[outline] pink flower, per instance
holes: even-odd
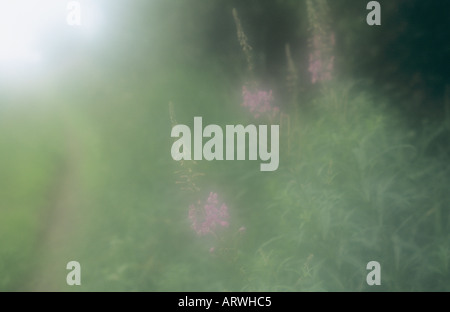
[[[309,56],[309,67],[308,69],[311,74],[311,80],[314,85],[317,82],[323,82],[328,81],[332,79],[332,73],[334,66],[334,56],[330,54],[335,44],[335,37],[333,32],[326,41],[322,36],[315,36],[312,40],[313,52]]]
[[[259,118],[261,115],[265,114],[272,115],[278,113],[279,109],[277,106],[272,105],[273,100],[272,91],[268,91],[270,92],[259,90],[255,92],[250,92],[244,85],[242,94],[244,102],[243,101],[242,106],[246,107],[253,114],[255,118]]]
[[[195,205],[191,205],[189,211],[189,219],[191,222],[191,226],[194,231],[199,235],[205,235],[210,233],[214,233],[216,229],[221,227],[226,229],[229,225],[229,221],[228,208],[225,204],[220,205],[217,197],[217,193],[211,192],[208,198],[204,204],[200,201]]]

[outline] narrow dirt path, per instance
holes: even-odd
[[[40,236],[37,240],[38,245],[38,256],[37,265],[29,287],[30,291],[58,291],[71,290],[66,282],[66,277],[69,272],[66,268],[67,263],[73,260],[77,261],[74,248],[77,244],[77,225],[80,221],[81,214],[78,206],[80,202],[80,173],[81,155],[80,145],[74,133],[73,129],[68,129],[66,136],[65,157],[65,161],[61,171],[61,175],[52,191],[50,203],[47,214],[43,219],[43,228]]]

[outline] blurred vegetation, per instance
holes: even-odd
[[[449,41],[444,39],[448,28],[447,4],[428,1],[382,1],[382,28],[366,26],[366,1],[342,0],[330,2],[330,26],[336,34],[336,79],[327,85],[311,85],[308,69],[309,37],[305,2],[284,0],[212,1],[135,1],[100,2],[108,25],[99,38],[84,38],[74,29],[67,29],[45,47],[52,60],[25,81],[2,73],[0,91],[0,290],[127,291],[450,291],[449,137],[450,113],[448,72]],[[256,76],[274,91],[274,97],[288,119],[281,120],[280,169],[271,173],[259,172],[259,162],[198,162],[194,169],[205,174],[198,180],[203,192],[197,194],[181,191],[177,184],[179,164],[171,159],[169,102],[173,102],[178,123],[192,125],[194,116],[203,116],[204,124],[248,124],[257,122],[241,107],[241,87],[248,77],[230,10],[236,7],[256,58]],[[197,237],[187,220],[189,205],[206,197],[210,191],[216,191],[229,208],[232,224],[222,243],[211,237]],[[289,43],[298,73],[297,94],[290,93],[286,83],[287,69],[284,44]],[[82,265],[82,287],[67,287],[65,265],[73,259]],[[381,263],[383,285],[370,287],[366,285],[366,264],[373,259]],[[245,233],[237,232],[244,225]]]

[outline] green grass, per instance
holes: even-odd
[[[74,140],[78,174],[75,183],[82,190],[75,199],[77,214],[75,237],[51,264],[61,269],[48,279],[58,280],[56,290],[195,291],[373,291],[448,290],[450,252],[449,248],[448,179],[445,150],[435,153],[437,142],[432,138],[438,126],[431,126],[421,131],[410,131],[387,105],[375,103],[367,93],[341,85],[333,85],[313,95],[313,101],[302,101],[298,115],[290,112],[290,128],[282,123],[280,169],[271,173],[260,173],[259,162],[199,162],[194,169],[205,174],[199,181],[202,191],[196,194],[181,191],[177,185],[179,165],[170,158],[170,119],[168,113],[168,101],[174,101],[178,121],[189,124],[200,113],[210,123],[226,124],[255,122],[240,108],[239,91],[231,93],[226,81],[219,81],[214,69],[193,74],[189,68],[179,69],[175,79],[164,78],[163,70],[145,92],[120,85],[110,85],[101,91],[101,102],[94,97],[68,101],[63,96],[56,106],[25,115],[20,107],[4,108],[1,124],[2,170],[1,251],[1,290],[22,290],[34,274],[34,265],[46,259],[40,252],[40,233],[45,230],[57,187],[68,159],[67,140]],[[189,205],[205,197],[211,191],[216,191],[229,208],[232,219],[229,233],[224,233],[222,243],[213,237],[197,237],[190,227],[187,217]],[[78,260],[82,265],[82,287],[73,289],[65,285],[65,260]],[[366,286],[366,264],[374,259],[382,265],[382,287]],[[192,91],[214,79],[217,87],[199,92]],[[236,235],[241,225],[246,227],[246,234]],[[211,246],[216,247],[217,254],[208,253]],[[440,134],[449,131],[443,124]]]
[[[59,123],[54,123],[45,109],[33,111],[33,107],[24,112],[23,107],[14,107],[7,109],[2,108],[2,113],[0,117],[0,143],[2,150],[0,157],[0,196],[1,200],[0,219],[0,236],[1,240],[0,257],[0,290],[17,290],[22,288],[31,272],[36,259],[40,236],[49,213],[52,200],[55,195],[52,193],[61,169],[62,153]]]
[[[202,116],[205,124],[258,124],[241,105],[241,85],[244,75],[237,65],[222,64],[212,56],[188,65],[193,57],[202,54],[199,38],[184,37],[179,24],[157,19],[151,21],[158,30],[151,49],[141,40],[137,54],[151,50],[151,54],[113,64],[118,58],[113,52],[97,63],[92,59],[43,77],[41,90],[28,94],[20,89],[2,93],[0,111],[0,290],[121,291],[450,291],[450,234],[448,145],[450,116],[441,124],[429,124],[420,129],[411,129],[387,99],[346,82],[334,82],[324,87],[302,87],[303,93],[288,106],[282,105],[285,115],[281,123],[280,166],[276,172],[259,172],[259,161],[203,161],[191,165],[194,172],[204,173],[197,180],[201,190],[196,193],[180,190],[180,164],[171,159],[169,102],[173,102],[178,123],[192,125],[194,116]],[[206,198],[210,191],[217,192],[221,201],[227,204],[231,217],[229,230],[217,236],[198,237],[190,227],[188,216],[189,205]],[[65,284],[67,261],[78,260],[82,267],[82,287],[70,287]],[[370,287],[366,284],[367,262],[380,261],[382,285]],[[52,245],[46,233],[62,220],[70,226],[59,226],[62,242]],[[53,217],[66,204],[72,212],[61,219]],[[164,30],[167,25],[178,35],[169,36]],[[172,10],[172,20],[178,18],[178,11]],[[186,56],[181,44],[189,44]],[[121,47],[116,54],[130,52]],[[246,229],[244,234],[237,232],[243,225]],[[287,98],[275,93],[275,99]]]
[[[99,134],[104,145],[101,180],[94,196],[95,222],[87,234],[89,241],[83,254],[86,265],[84,290],[206,291],[245,290],[293,291],[448,290],[448,217],[447,210],[448,196],[445,192],[448,176],[444,161],[437,156],[424,156],[422,138],[408,130],[380,103],[374,103],[369,96],[355,90],[338,92],[342,87],[334,86],[322,95],[317,95],[306,113],[292,118],[290,131],[292,148],[288,156],[283,149],[280,169],[273,173],[260,173],[256,164],[251,162],[226,162],[198,163],[196,169],[206,175],[199,181],[203,191],[197,195],[180,191],[176,186],[178,164],[170,160],[169,115],[154,118],[155,114],[165,114],[168,110],[164,100],[150,96],[135,99],[124,108],[120,102],[109,101],[109,115],[96,120],[102,127]],[[198,238],[189,227],[187,212],[189,204],[215,189],[229,206],[232,216],[232,232],[244,225],[248,230],[243,237],[231,236],[223,246],[213,238]],[[230,100],[226,90],[214,90],[209,94],[204,92],[185,101],[197,103],[196,110],[204,108],[211,119],[230,123],[232,118],[218,116],[215,106]],[[383,271],[381,288],[371,288],[365,284],[366,264],[372,260],[380,261]],[[189,124],[197,112],[184,112],[181,117]],[[207,75],[188,82],[200,86],[209,79]],[[213,257],[208,251],[212,245],[222,252]],[[287,139],[287,129],[283,127],[283,145]],[[144,131],[158,127],[166,131]],[[130,121],[122,120],[125,110]],[[188,78],[179,74],[181,84]],[[230,115],[239,113],[237,109],[229,111]]]

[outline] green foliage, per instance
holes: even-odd
[[[245,224],[247,230],[236,246],[224,246],[220,253],[210,254],[210,247],[221,248],[213,238],[197,237],[189,227],[187,216],[188,207],[196,198],[176,189],[176,165],[168,161],[149,163],[146,157],[140,158],[134,151],[145,149],[146,136],[129,142],[118,137],[105,151],[109,161],[103,164],[114,179],[102,185],[100,192],[108,195],[98,197],[97,222],[89,235],[93,237],[85,255],[91,269],[85,289],[173,291],[234,291],[376,291],[448,290],[449,251],[447,246],[449,225],[447,184],[449,176],[442,155],[427,155],[430,136],[409,131],[386,105],[374,102],[369,94],[348,85],[336,84],[323,88],[306,109],[300,109],[297,116],[291,115],[290,130],[282,126],[282,144],[284,148],[289,135],[291,150],[282,149],[280,170],[263,176],[252,163],[199,163],[200,170],[205,173],[206,185],[213,190],[221,189],[228,204],[235,228]],[[378,289],[371,288],[365,283],[366,265],[372,259],[382,264],[382,286]],[[119,124],[108,124],[103,133],[109,137],[111,131],[121,132]],[[214,114],[209,101],[198,102]],[[205,99],[222,93],[214,89],[210,95],[202,94]],[[164,145],[165,138],[154,138]],[[138,158],[129,163],[130,154]],[[125,143],[128,152],[120,153]],[[143,117],[142,126],[148,123]]]
[[[433,269],[444,272],[448,263],[437,261],[430,250],[436,243],[434,238],[447,237],[448,227],[448,196],[444,195],[449,175],[444,161],[439,156],[427,157],[423,155],[428,140],[410,133],[379,103],[373,103],[367,95],[347,92],[343,86],[333,86],[325,90],[323,95],[315,99],[313,112],[318,116],[299,118],[297,132],[297,150],[293,151],[296,158],[290,165],[289,170],[275,182],[273,212],[280,215],[278,227],[297,244],[299,250],[306,250],[324,262],[319,274],[318,282],[328,290],[370,290],[364,285],[365,263],[378,259],[385,270],[383,290],[439,290],[448,289],[446,281],[448,273],[434,280],[434,284],[430,284]],[[436,191],[442,200],[435,202]],[[438,217],[442,212],[446,217]]]
[[[300,71],[294,95],[274,93],[281,107],[280,168],[274,172],[259,172],[259,162],[241,161],[198,162],[195,169],[204,174],[198,184],[204,193],[189,193],[179,188],[179,164],[171,159],[169,102],[173,102],[178,123],[191,125],[194,116],[202,116],[206,122],[222,125],[259,123],[240,106],[245,63],[233,51],[230,65],[222,55],[209,55],[203,50],[205,37],[215,33],[196,27],[195,15],[205,24],[211,23],[211,9],[218,5],[216,15],[228,21],[222,31],[235,40],[230,4],[195,5],[172,2],[165,8],[160,1],[154,9],[168,8],[169,14],[153,20],[141,19],[119,31],[119,38],[137,39],[125,33],[130,29],[140,38],[147,24],[157,31],[139,42],[135,61],[123,58],[130,46],[116,47],[116,54],[90,61],[45,78],[59,88],[44,85],[41,95],[51,103],[30,95],[1,96],[2,103],[23,102],[21,106],[0,105],[0,290],[169,291],[450,291],[450,236],[448,144],[450,116],[441,124],[424,123],[422,128],[412,130],[392,107],[391,99],[359,85],[335,80],[323,86],[312,86],[306,82],[307,64],[296,65]],[[211,191],[218,192],[230,211],[230,230],[217,236],[198,237],[190,227],[188,216],[189,205],[206,196]],[[74,226],[69,230],[60,225],[61,244],[44,248],[49,239],[44,233],[62,220],[54,219],[55,208],[64,208],[69,204],[73,214],[64,217]],[[82,267],[82,287],[72,289],[65,284],[65,264],[70,260],[79,260]],[[381,263],[382,285],[370,287],[366,284],[366,264],[373,259]],[[290,11],[300,14],[299,1],[279,0],[269,6],[283,6],[278,15]],[[246,11],[269,12],[261,1],[252,1],[252,5],[239,11],[244,27],[249,24],[245,19]],[[359,35],[352,33],[340,44],[355,47]],[[353,29],[360,20],[338,22],[338,29]],[[39,286],[37,271],[45,273],[46,284]],[[28,102],[48,108],[36,113]],[[293,45],[294,63],[301,62]],[[267,39],[262,34],[253,47]],[[255,67],[264,58],[257,53]],[[302,29],[303,42],[306,47],[306,29]],[[247,33],[251,42],[256,27]],[[279,80],[273,89],[284,90]],[[351,56],[345,62],[358,66]]]

